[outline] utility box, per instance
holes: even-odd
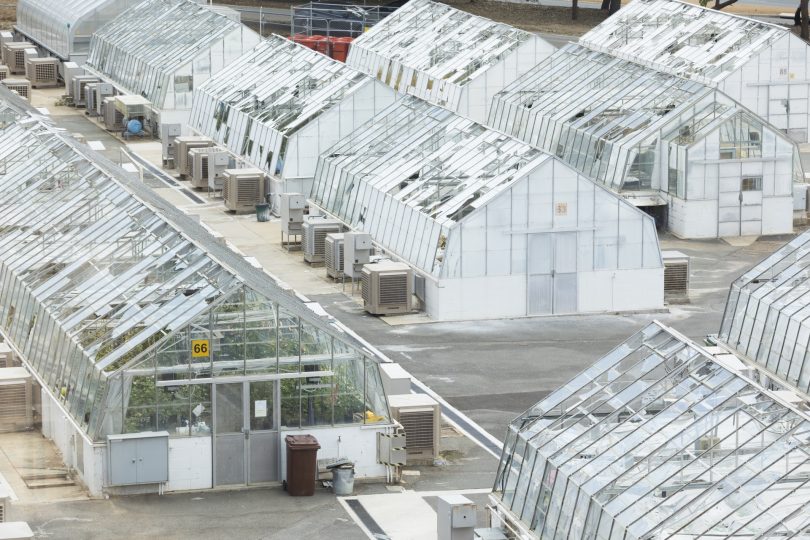
[[[177,147],[176,138],[181,135],[181,124],[177,123],[162,123],[160,126],[160,137],[162,144],[162,159],[164,167],[171,169],[177,167]]]
[[[403,466],[407,464],[406,436],[404,432],[390,434],[377,432],[377,461],[380,463],[395,466]]]
[[[447,495],[438,497],[437,502],[437,540],[473,540],[476,521],[476,506],[472,501],[461,495]]]
[[[349,232],[344,234],[344,275],[353,279],[361,277],[362,266],[369,263],[373,247],[371,236],[370,234],[361,232]]]
[[[24,367],[6,367],[0,369],[0,432],[8,432],[28,430],[33,427],[33,403],[32,376]]]
[[[305,199],[303,195],[298,193],[283,193],[279,195],[280,205],[279,213],[281,218],[282,232],[287,235],[299,235],[302,233],[303,215],[305,204]]]
[[[115,486],[164,483],[168,481],[168,448],[169,432],[146,432],[118,435],[107,435],[109,484]]]

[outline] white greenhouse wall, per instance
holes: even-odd
[[[41,392],[42,414],[42,432],[44,436],[52,441],[62,455],[63,461],[67,467],[74,469],[92,496],[101,496],[104,482],[105,444],[94,445],[87,440],[71,421],[69,416],[62,408],[61,404],[43,388]],[[81,444],[81,448],[76,447]]]
[[[718,88],[778,128],[785,130],[792,139],[799,143],[809,142],[808,126],[810,126],[810,47],[797,36],[787,33],[749,60],[740,68],[719,82]]]
[[[320,445],[317,455],[317,459],[322,459],[343,457],[347,458],[355,464],[355,474],[358,479],[378,479],[386,477],[386,466],[377,462],[377,433],[391,433],[392,426],[388,424],[380,425],[364,425],[337,427],[318,427],[314,426],[301,430],[283,430],[280,435],[281,475],[282,480],[286,480],[286,452],[284,440],[286,435],[295,435],[306,434],[314,436]]]
[[[551,55],[556,49],[542,39],[532,39],[522,44],[517,48],[506,55],[497,63],[477,76],[461,89],[459,102],[455,109],[450,108],[461,115],[483,124],[487,121],[492,100],[495,95],[528,71]]]
[[[502,318],[541,315],[659,309],[663,307],[663,270],[657,236],[652,219],[617,196],[555,159],[549,159],[504,190],[449,230],[441,278],[426,278],[426,311],[437,320]]]

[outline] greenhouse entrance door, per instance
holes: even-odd
[[[542,315],[571,313],[577,310],[577,232],[562,232],[560,233],[536,233],[528,235],[527,310],[529,315]]]
[[[279,410],[275,403],[277,381],[254,381],[233,383],[218,383],[214,385],[214,482],[215,486],[230,485],[243,485],[275,481],[280,479],[278,420],[276,416]]]

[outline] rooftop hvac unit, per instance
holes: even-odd
[[[162,158],[164,167],[171,169],[176,168],[177,147],[176,138],[181,135],[181,124],[169,124],[165,123],[160,125],[160,136],[162,144]]]
[[[115,102],[113,97],[106,97],[103,101],[103,113],[105,129],[109,131],[119,131],[123,130],[123,115],[119,112],[115,106]]]
[[[62,66],[63,77],[65,84],[65,90],[66,94],[72,95],[72,80],[75,76],[84,75],[86,71],[74,62],[64,62]]]
[[[265,186],[265,176],[263,170],[254,168],[246,168],[242,169],[225,169],[224,174],[223,193],[224,203],[227,209],[236,212],[255,211],[255,205],[264,202]]]
[[[413,278],[411,269],[407,264],[388,261],[379,261],[381,262],[364,265],[362,269],[362,294],[365,310],[370,313],[379,315],[403,313],[411,312],[411,303]]]
[[[26,57],[25,50],[35,46],[29,42],[7,42],[2,44],[2,56],[3,64],[8,66],[12,74],[25,74],[26,70],[25,59]]]
[[[10,75],[10,71],[8,67],[4,65],[0,65],[0,81],[5,79],[9,77]]]
[[[49,57],[42,57],[40,58],[30,58],[26,59],[26,76],[31,82],[33,88],[55,87],[59,86],[58,77],[58,59]]]
[[[124,118],[130,119],[139,118],[144,118],[148,115],[151,102],[142,96],[132,95],[120,95],[115,97],[115,107],[123,114]]]
[[[346,276],[352,279],[360,277],[362,269],[362,266],[369,263],[373,247],[371,237],[368,233],[358,232],[350,232],[345,234],[344,239],[344,266],[343,271]]]
[[[279,195],[280,205],[280,212],[282,233],[289,235],[299,235],[302,233],[303,213],[305,205],[305,199],[303,195],[298,193],[283,193]]]
[[[86,112],[91,116],[103,116],[104,111],[103,106],[105,98],[114,96],[114,88],[112,84],[99,82],[90,84],[87,86],[86,95]]]
[[[426,394],[403,394],[388,396],[392,417],[402,425],[405,432],[407,461],[409,465],[420,464],[433,464],[434,460],[439,458],[441,429],[441,416],[438,402]]]
[[[344,233],[331,233],[326,236],[325,241],[325,260],[326,272],[328,276],[337,279],[341,278],[343,274],[344,242]]]
[[[689,256],[677,251],[663,251],[662,256],[664,264],[664,291],[665,295],[669,300],[680,298],[684,298],[688,297],[689,282]]]
[[[14,42],[14,35],[11,31],[3,30],[5,31],[0,31],[0,43]]]
[[[200,189],[208,189],[214,191],[222,190],[223,176],[224,171],[229,168],[230,161],[230,157],[225,148],[216,146],[201,148],[192,148],[189,152],[189,158],[191,162],[191,183],[193,187]]]
[[[311,217],[303,222],[302,227],[302,250],[304,254],[304,260],[312,264],[317,264],[325,262],[325,239],[328,234],[342,232],[342,225],[339,221],[318,216],[319,217]]]
[[[0,82],[9,89],[15,92],[26,100],[30,100],[31,84],[27,79],[7,78]]]
[[[72,98],[74,106],[79,107],[84,107],[86,103],[86,97],[87,85],[100,82],[100,81],[97,77],[89,75],[77,75],[72,78],[72,87],[70,93],[70,97]]]
[[[210,138],[199,136],[177,136],[175,140],[177,155],[177,167],[181,177],[190,176],[192,163],[189,157],[189,151],[193,148],[203,148],[213,146],[214,142]]]

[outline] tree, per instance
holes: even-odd
[[[805,40],[805,41],[810,40],[810,34],[808,10],[808,0],[801,0],[800,4],[801,16],[801,38]]]

